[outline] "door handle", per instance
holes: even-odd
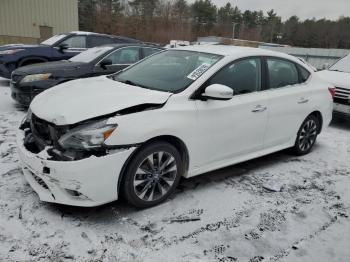
[[[268,108],[261,105],[258,105],[256,106],[255,107],[252,111],[253,113],[257,113],[266,111],[267,109]]]
[[[300,98],[298,102],[298,104],[304,104],[309,102],[309,100],[305,98]]]

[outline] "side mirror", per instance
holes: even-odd
[[[69,48],[68,44],[60,44],[58,47],[60,52],[62,52],[67,49]]]
[[[234,93],[233,89],[227,86],[219,84],[213,84],[207,87],[206,86],[205,92],[201,95],[204,97],[208,99],[221,100],[229,100],[233,98]]]
[[[112,65],[112,60],[110,59],[104,59],[104,60],[100,62],[101,69],[102,68],[106,70],[108,65]]]

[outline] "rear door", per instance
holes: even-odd
[[[98,63],[95,65],[94,70],[94,74],[97,75],[102,75],[111,74],[119,71],[137,62],[141,59],[141,51],[140,47],[132,46],[128,47],[123,47],[116,50],[109,54],[105,57]],[[105,67],[101,67],[101,62],[105,60],[110,60],[112,61],[112,65],[108,65]]]
[[[310,99],[312,99],[312,89],[308,87],[308,80],[310,73],[299,65],[291,61],[279,58],[269,57],[266,61],[268,81],[268,89],[266,92],[269,98],[269,115],[264,144],[265,148],[269,148],[282,145],[288,143],[294,143],[296,136],[301,124],[306,117],[311,112]],[[303,70],[304,76],[301,71],[301,70]]]

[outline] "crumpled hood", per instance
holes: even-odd
[[[350,73],[334,71],[327,70],[323,70],[316,73],[319,77],[328,82],[332,84],[336,87],[345,88],[350,89]]]
[[[30,106],[31,111],[38,117],[52,123],[59,125],[69,125],[93,118],[113,113],[123,109],[142,104],[164,104],[171,95],[171,93],[150,90],[117,82],[110,79],[105,76],[92,78],[75,80],[59,85],[44,92],[35,97]]]

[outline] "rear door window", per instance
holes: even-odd
[[[288,86],[299,84],[299,76],[298,71],[295,64],[286,60],[272,58],[268,58],[267,61],[268,70],[269,82],[269,88],[272,89],[276,89]]]
[[[89,36],[88,39],[88,43],[89,47],[95,47],[103,45],[110,44],[114,43],[113,39],[108,37],[100,36]]]

